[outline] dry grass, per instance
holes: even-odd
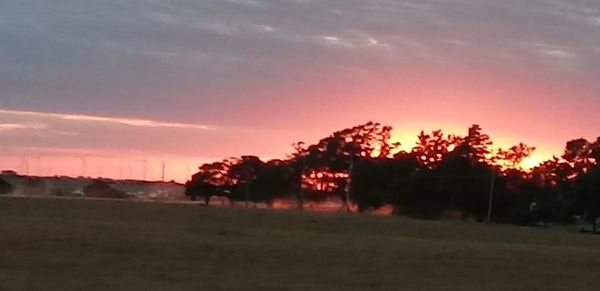
[[[291,211],[265,211],[241,209],[215,209],[186,205],[168,205],[101,201],[0,198],[0,290],[304,290],[600,290],[600,237],[536,229],[451,222],[431,222],[397,218],[380,218],[358,215],[303,213]]]

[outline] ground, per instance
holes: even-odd
[[[52,199],[0,198],[0,290],[319,290],[600,290],[600,237],[552,230],[456,222],[423,221],[400,218],[342,214],[202,207],[195,205],[176,205],[107,201]]]

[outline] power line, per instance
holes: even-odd
[[[146,181],[147,177],[147,169],[148,165],[147,160],[143,159],[145,160],[138,160],[138,162],[142,163],[143,166],[142,171],[142,176],[143,181]]]
[[[79,157],[79,159],[80,159],[82,163],[81,166],[82,166],[81,173],[82,177],[86,177],[87,164],[87,160],[86,157]]]

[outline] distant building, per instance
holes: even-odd
[[[77,197],[102,197],[119,198],[131,200],[164,201],[164,202],[177,201],[187,201],[185,194],[185,186],[181,184],[173,182],[152,182],[132,180],[123,180],[101,179],[96,180],[88,178],[58,177],[39,177],[20,175],[14,171],[1,171],[0,177],[14,187],[10,195],[22,196]],[[123,194],[121,195],[106,194],[101,194],[100,191],[93,191],[92,195],[86,195],[84,189],[94,182],[100,182],[104,183],[114,190]]]
[[[18,176],[18,173],[16,171],[10,170],[2,170],[4,171],[0,172],[0,176]]]

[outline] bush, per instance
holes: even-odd
[[[91,183],[84,188],[83,191],[86,197],[95,198],[108,198],[121,199],[125,197],[125,193],[112,188],[108,183],[102,181],[96,180]]]
[[[14,188],[11,184],[4,180],[5,179],[0,178],[0,194],[8,194],[12,192]]]

